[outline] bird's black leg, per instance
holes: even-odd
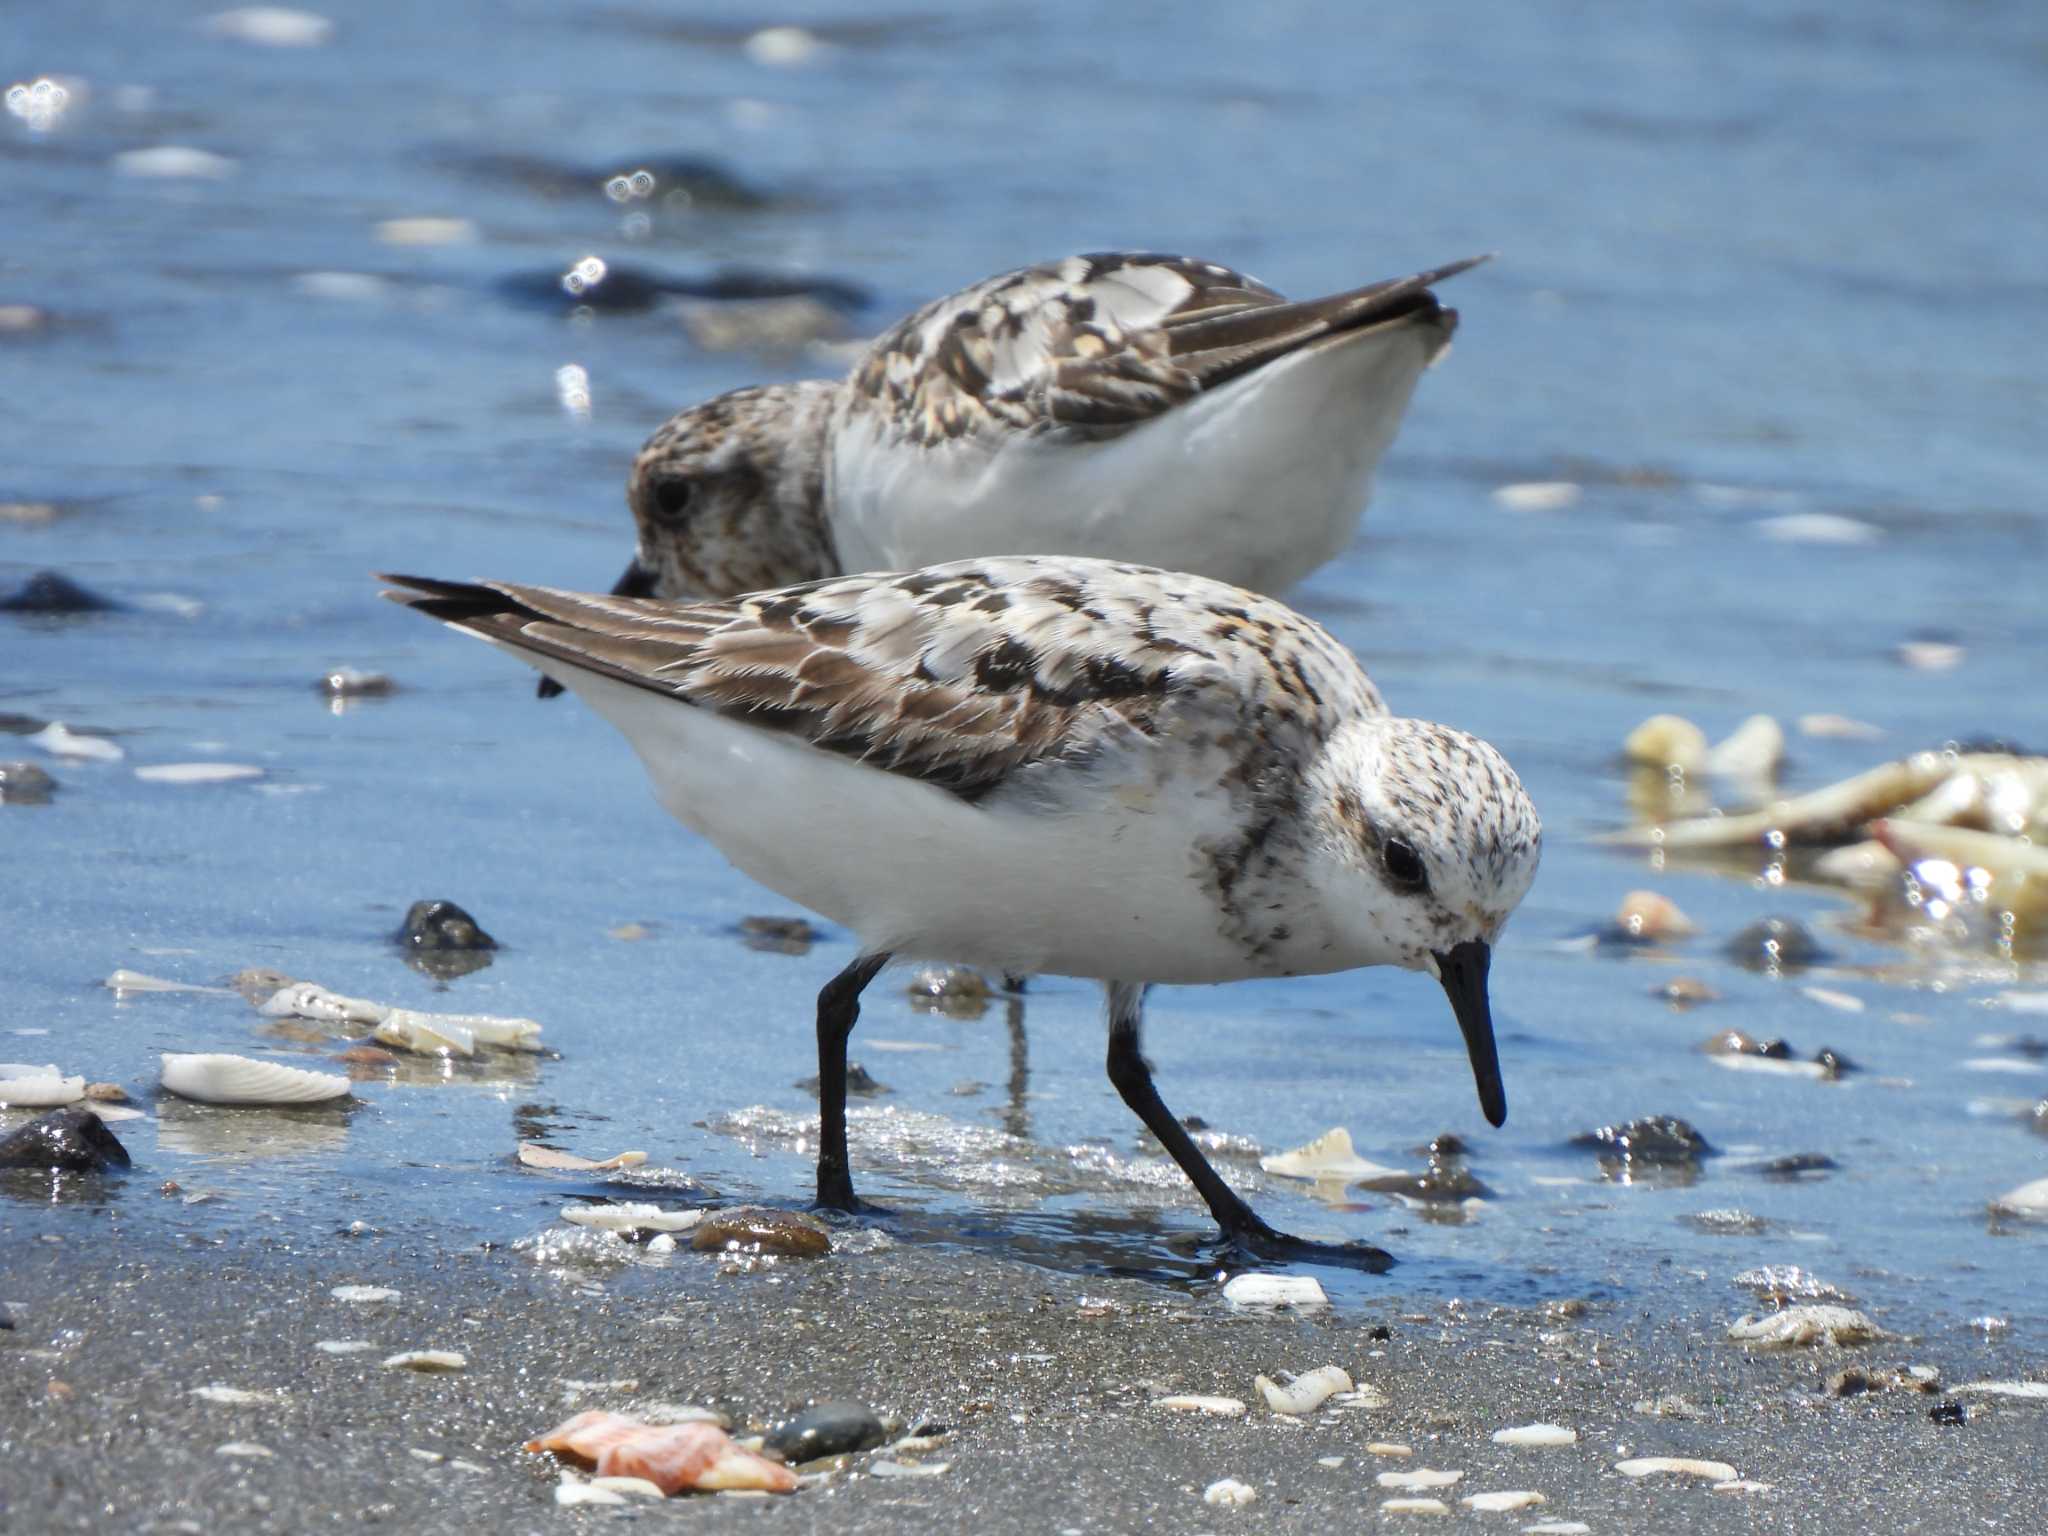
[[[821,1208],[852,1211],[860,1208],[851,1183],[845,1119],[847,1040],[859,1016],[859,995],[891,958],[887,953],[859,956],[820,991],[817,1004],[817,1033],[819,1060],[820,1133],[815,1204]]]
[[[1261,1259],[1294,1260],[1338,1264],[1379,1272],[1392,1264],[1392,1258],[1382,1250],[1362,1244],[1320,1244],[1283,1234],[1268,1226],[1218,1174],[1160,1098],[1141,1052],[1142,985],[1112,982],[1107,986],[1109,1010],[1108,1076],[1123,1099],[1165,1147],[1205,1200],[1231,1248]]]

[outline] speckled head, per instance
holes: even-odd
[[[824,431],[837,386],[817,381],[739,389],[678,413],[653,434],[638,454],[628,479],[627,498],[638,531],[637,573],[630,568],[620,590],[635,584],[643,596],[720,598],[839,574],[837,557],[823,519]]]
[[[1390,963],[1436,975],[1449,998],[1467,1043],[1484,1112],[1496,1126],[1505,1119],[1505,1100],[1492,1030],[1487,986],[1491,946],[1534,880],[1541,853],[1541,821],[1514,771],[1495,748],[1468,733],[1423,721],[1382,716],[1353,722],[1333,737],[1317,780],[1330,805],[1323,822],[1332,840],[1323,852],[1319,882],[1332,905],[1350,902],[1349,940],[1367,963]]]

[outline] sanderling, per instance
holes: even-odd
[[[1431,973],[1442,983],[1466,1040],[1484,1114],[1498,1125],[1506,1112],[1486,990],[1491,946],[1537,870],[1541,827],[1515,773],[1492,746],[1459,730],[1391,715],[1357,661],[1322,628],[1275,601],[1204,578],[1082,558],[1005,557],[825,580],[725,601],[674,602],[394,576],[392,599],[510,650],[579,694],[632,742],[666,808],[757,881],[854,932],[860,954],[819,993],[821,1205],[853,1208],[844,1116],[846,1046],[862,990],[892,957],[935,956],[998,970],[1093,977],[1107,986],[1110,1080],[1188,1175],[1230,1240],[1260,1255],[1311,1254],[1379,1267],[1387,1256],[1367,1247],[1327,1250],[1273,1232],[1214,1171],[1157,1095],[1139,1045],[1145,986],[1324,973],[1383,963]]]

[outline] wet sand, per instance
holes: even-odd
[[[1465,1473],[1443,1496],[1459,1523],[1506,1531],[1546,1520],[1584,1521],[1594,1532],[2041,1529],[2048,1507],[2041,1471],[2048,1404],[1969,1398],[1966,1424],[1932,1423],[1933,1396],[1897,1390],[1835,1401],[1822,1385],[1843,1364],[1936,1366],[1944,1383],[2048,1375],[2048,1359],[1961,1336],[1760,1357],[1720,1339],[1733,1308],[1678,1309],[1602,1301],[1523,1309],[1403,1299],[1396,1269],[1381,1304],[1301,1315],[1233,1314],[1217,1293],[1189,1294],[1146,1281],[1059,1276],[1009,1259],[912,1247],[760,1265],[684,1253],[666,1266],[554,1275],[505,1250],[445,1252],[429,1241],[326,1230],[179,1254],[39,1240],[17,1214],[1,1289],[13,1327],[0,1333],[0,1521],[9,1531],[300,1531],[367,1524],[440,1531],[549,1531],[618,1518],[724,1529],[1025,1532],[1403,1527],[1431,1517],[1381,1513],[1377,1473],[1432,1468]],[[519,1445],[579,1408],[665,1401],[707,1404],[731,1415],[737,1435],[824,1396],[858,1398],[909,1428],[946,1425],[944,1445],[900,1460],[950,1464],[933,1478],[891,1479],[865,1473],[880,1451],[787,1498],[689,1496],[619,1509],[558,1509],[555,1465]],[[1335,1363],[1386,1394],[1388,1406],[1287,1421],[1265,1410],[1252,1379]],[[1664,1454],[1722,1460],[1767,1490],[1720,1494],[1694,1479],[1619,1477],[1618,1458]],[[386,1353],[418,1347],[459,1349],[469,1361],[461,1374],[425,1376],[379,1368]],[[1215,1420],[1151,1407],[1168,1392],[1229,1394],[1252,1405],[1243,1419]],[[1493,1430],[1542,1420],[1578,1430],[1575,1446],[1521,1450],[1492,1444]],[[1538,1508],[1486,1515],[1455,1508],[1460,1495],[1520,1488],[1546,1495]],[[226,1407],[190,1395],[210,1383],[281,1394],[276,1406]],[[1257,1490],[1247,1508],[1209,1507],[1202,1490],[1228,1476]],[[401,1298],[368,1306],[332,1299],[335,1284],[390,1285]],[[1676,1392],[1699,1410],[1696,1419],[1644,1415],[1635,1404]],[[376,1349],[338,1357],[315,1350],[323,1339],[372,1340]],[[1367,1454],[1374,1440],[1413,1446],[1408,1460]],[[268,1447],[269,1459],[220,1455],[234,1441]],[[635,1383],[568,1395],[563,1381]]]

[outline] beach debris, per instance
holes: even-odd
[[[518,1144],[517,1159],[522,1166],[551,1171],[580,1172],[610,1171],[637,1166],[646,1162],[649,1154],[638,1150],[623,1152],[606,1159],[595,1160],[545,1146],[536,1142],[522,1142]]]
[[[1335,1127],[1302,1146],[1260,1158],[1261,1170],[1280,1176],[1319,1182],[1349,1183],[1366,1178],[1398,1173],[1398,1169],[1375,1163],[1358,1155],[1347,1127]]]
[[[38,765],[20,761],[0,761],[0,804],[10,803],[26,805],[46,804],[54,791],[59,787],[58,781]]]
[[[1604,1125],[1570,1139],[1570,1146],[1595,1150],[1604,1162],[1612,1161],[1626,1166],[1673,1167],[1693,1166],[1716,1151],[1690,1123],[1676,1116],[1650,1116],[1637,1118],[1618,1125]]]
[[[1244,1400],[1229,1396],[1193,1394],[1175,1394],[1152,1398],[1150,1406],[1167,1411],[1228,1418],[1242,1417],[1246,1411]]]
[[[1547,1448],[1575,1444],[1579,1438],[1576,1430],[1547,1422],[1539,1422],[1527,1425],[1504,1428],[1493,1433],[1491,1437],[1494,1444],[1525,1448]]]
[[[688,1230],[699,1224],[705,1214],[702,1210],[667,1210],[653,1203],[620,1202],[616,1203],[565,1206],[560,1213],[564,1220],[577,1225],[626,1234],[637,1232],[674,1232]]]
[[[883,1445],[888,1439],[887,1429],[872,1409],[859,1401],[827,1400],[809,1407],[770,1432],[765,1438],[763,1449],[787,1462],[800,1463],[826,1457],[859,1453]]]
[[[395,937],[409,966],[439,980],[450,980],[488,966],[499,943],[459,904],[445,900],[422,900],[411,904]]]
[[[1812,1061],[1797,1059],[1792,1048],[1784,1040],[1759,1041],[1731,1027],[1717,1033],[1703,1042],[1702,1049],[1717,1066],[1735,1070],[1759,1071],[1809,1079],[1833,1081],[1856,1068],[1854,1064],[1831,1049],[1823,1048]]]
[[[24,737],[25,742],[52,756],[79,761],[117,762],[126,757],[123,749],[106,737],[73,731],[62,722],[52,722],[36,733]]]
[[[1614,1464],[1614,1470],[1624,1476],[1637,1479],[1658,1475],[1667,1475],[1696,1478],[1717,1483],[1734,1481],[1737,1475],[1733,1466],[1724,1462],[1709,1460],[1663,1456],[1624,1459]]]
[[[478,1045],[528,1053],[542,1052],[542,1025],[530,1019],[474,1014],[439,1014],[407,1009],[335,993],[318,984],[300,981],[280,986],[258,1005],[258,1012],[273,1018],[301,1018],[329,1024],[370,1025],[373,1039],[418,1054],[474,1055]]]
[[[381,1286],[357,1284],[344,1284],[332,1288],[330,1294],[336,1300],[352,1304],[377,1304],[399,1300],[402,1294],[396,1289]]]
[[[277,1406],[288,1401],[288,1394],[280,1390],[244,1389],[216,1383],[190,1389],[189,1395],[207,1402],[223,1406],[241,1407]]]
[[[1425,1497],[1397,1497],[1383,1500],[1380,1506],[1381,1513],[1391,1515],[1448,1515],[1452,1512],[1450,1506],[1440,1499]]]
[[[1870,823],[1871,837],[1900,861],[1908,881],[1919,890],[1909,889],[1905,899],[1938,920],[1952,910],[1975,906],[2006,914],[2030,926],[2048,918],[2048,848],[2025,839],[2032,837],[2048,838],[2048,832],[2031,828],[2017,836],[1911,819],[1903,814]]]
[[[1749,716],[1733,733],[1706,752],[1704,767],[1708,773],[1719,777],[1756,782],[1767,782],[1775,776],[1783,761],[1785,745],[1784,730],[1773,717],[1763,714]]]
[[[1840,1305],[1808,1304],[1792,1306],[1760,1317],[1744,1316],[1728,1327],[1728,1338],[1760,1352],[1815,1346],[1847,1347],[1872,1342],[1887,1336],[1865,1313]]]
[[[1236,1309],[1271,1308],[1289,1307],[1299,1309],[1321,1308],[1329,1305],[1327,1295],[1314,1276],[1278,1274],[1243,1273],[1234,1276],[1224,1284],[1222,1294],[1227,1304]]]
[[[314,1347],[321,1352],[332,1355],[345,1355],[370,1351],[378,1347],[374,1342],[365,1340],[322,1340],[316,1342]]]
[[[907,996],[917,1011],[963,1020],[973,1020],[983,1016],[996,993],[979,971],[963,966],[921,968],[913,974],[906,989]]]
[[[1211,1483],[1204,1489],[1203,1500],[1206,1505],[1227,1508],[1241,1508],[1254,1503],[1258,1497],[1256,1489],[1235,1477],[1227,1477]]]
[[[1934,1394],[1940,1390],[1938,1372],[1930,1367],[1885,1368],[1849,1366],[1832,1374],[1825,1384],[1826,1395],[1839,1399],[1900,1389],[1922,1394]]]
[[[667,1496],[688,1489],[702,1490],[749,1489],[783,1493],[794,1491],[798,1481],[788,1468],[739,1447],[724,1431],[709,1423],[658,1425],[604,1410],[592,1410],[577,1415],[524,1445],[529,1452],[547,1451],[593,1465],[600,1479],[620,1476],[644,1478]]]
[[[1509,1512],[1542,1504],[1547,1501],[1541,1492],[1530,1490],[1484,1492],[1465,1496],[1459,1501],[1462,1506],[1478,1512]]]
[[[133,771],[138,781],[179,785],[202,785],[238,782],[264,777],[264,770],[259,766],[213,761],[142,765]]]
[[[398,691],[396,682],[386,673],[359,670],[348,666],[339,666],[328,669],[313,685],[314,690],[336,702],[360,699],[388,697]]]
[[[456,1351],[429,1349],[419,1349],[394,1353],[381,1361],[381,1368],[388,1370],[406,1370],[424,1374],[457,1372],[466,1369],[468,1363],[465,1355]]]
[[[1291,1377],[1284,1387],[1265,1375],[1255,1377],[1255,1386],[1271,1410],[1277,1413],[1299,1416],[1313,1413],[1335,1394],[1352,1392],[1355,1384],[1347,1371],[1331,1364]]]
[[[1407,1471],[1388,1471],[1375,1474],[1378,1487],[1401,1491],[1420,1491],[1453,1486],[1465,1476],[1464,1471],[1418,1468]]]
[[[39,1169],[60,1172],[92,1172],[131,1166],[128,1151],[92,1110],[68,1106],[50,1112],[0,1138],[0,1169]]]
[[[1801,970],[1826,961],[1830,957],[1801,922],[1794,918],[1771,914],[1741,929],[1723,947],[1723,952],[1740,967],[1775,977],[1786,971]]]
[[[2013,1381],[1983,1380],[1955,1386],[1949,1390],[1955,1394],[1968,1394],[2034,1401],[2048,1401],[2048,1381]]]
[[[1623,752],[1628,761],[1644,768],[1677,772],[1689,776],[1701,772],[1706,765],[1708,751],[1706,737],[1699,727],[1683,717],[1660,713],[1642,722],[1624,739]]]
[[[2019,1186],[1994,1199],[1990,1204],[1990,1210],[1997,1215],[2036,1219],[2048,1219],[2048,1178],[2042,1178]]]
[[[766,952],[803,956],[823,936],[813,923],[801,917],[750,916],[741,919],[736,928],[744,943],[750,948]]]
[[[85,1097],[86,1082],[83,1076],[67,1076],[54,1064],[40,1066],[22,1063],[0,1063],[0,1107],[24,1107],[47,1108],[69,1105]]]
[[[1636,889],[1624,896],[1615,914],[1611,931],[1614,937],[1625,942],[1655,944],[1692,935],[1697,932],[1697,925],[1670,899],[1654,891]]]
[[[164,1053],[161,1058],[161,1082],[164,1089],[180,1097],[208,1104],[243,1106],[257,1105],[280,1106],[325,1102],[349,1095],[351,1081],[344,1076],[291,1067],[275,1062],[223,1053]]]
[[[810,1218],[793,1212],[763,1207],[747,1206],[706,1213],[695,1225],[691,1245],[697,1251],[793,1257],[818,1257],[831,1253],[831,1241],[825,1229]]]

